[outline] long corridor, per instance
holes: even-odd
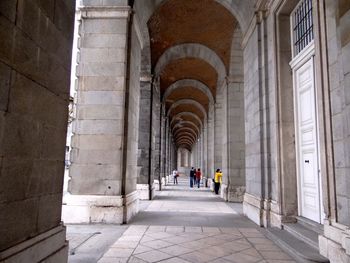
[[[101,263],[134,262],[194,263],[205,262],[225,263],[233,262],[237,263],[262,262],[288,263],[295,262],[277,246],[264,235],[257,226],[241,215],[241,205],[225,203],[207,188],[190,188],[188,177],[180,176],[178,185],[169,184],[159,193],[153,201],[141,203],[141,211],[134,219],[122,235],[108,250],[98,262]]]

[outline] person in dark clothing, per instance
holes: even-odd
[[[198,168],[196,172],[196,182],[198,186],[199,189],[200,187],[201,173],[200,168]]]
[[[195,177],[196,172],[194,167],[192,167],[190,171],[190,187],[193,188]]]

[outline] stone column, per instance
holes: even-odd
[[[77,77],[76,118],[73,123],[73,131],[70,176],[68,190],[70,194],[64,197],[63,218],[66,223],[122,223],[128,220],[137,209],[137,203],[136,178],[126,178],[126,173],[131,173],[131,169],[137,166],[125,158],[130,157],[135,140],[132,133],[128,134],[128,124],[131,128],[137,120],[138,112],[129,111],[129,105],[135,105],[134,98],[128,97],[129,93],[133,95],[134,91],[128,85],[127,79],[129,60],[128,50],[129,42],[129,29],[130,7],[126,5],[114,6],[95,6],[86,1],[87,6],[81,8],[80,12],[82,21],[79,31],[80,39],[80,52],[77,70]],[[133,76],[130,76],[130,86],[132,81]],[[138,53],[133,54],[135,60]]]
[[[222,169],[222,158],[223,146],[222,148],[223,140],[223,128],[224,130],[223,123],[223,103],[222,105],[223,95],[221,94],[217,94],[217,100],[215,105],[215,109],[214,132],[214,163],[215,169],[219,168]]]
[[[167,124],[167,119],[165,116],[165,105],[162,105],[161,110],[161,115],[160,117],[161,121],[160,126],[161,124],[160,131],[160,157],[160,175],[162,183],[165,184],[166,180],[165,179],[165,170],[166,154],[167,144],[166,146]]]
[[[243,99],[244,101],[243,86],[243,77],[241,76],[235,76],[227,77],[227,87],[225,90],[226,95],[224,111],[225,120],[224,121],[225,129],[224,127],[223,160],[223,167],[224,177],[223,179],[221,196],[227,201],[234,202],[242,202],[245,190],[245,181],[244,170],[245,166],[244,149],[245,146],[244,141],[244,106]]]
[[[137,163],[138,167],[137,188],[139,195],[140,200],[149,200],[153,198],[154,194],[154,187],[153,183],[154,179],[150,169],[151,153],[151,138],[152,122],[150,121],[151,117],[152,109],[151,105],[152,105],[153,94],[152,93],[152,78],[149,74],[145,74],[141,76],[140,87],[140,104],[139,129],[138,152],[138,159]]]
[[[208,147],[207,136],[208,130],[206,126],[207,126],[206,124],[204,128],[202,128],[202,132],[203,148],[202,154],[203,162],[203,172],[204,176],[208,179],[210,176],[210,174],[208,172]]]
[[[215,108],[214,104],[211,104],[209,107],[209,112],[208,116],[207,124],[203,124],[208,126],[208,134],[207,138],[208,148],[207,154],[208,162],[208,172],[210,175],[211,178],[212,176],[213,178],[215,169],[214,156],[215,132],[214,124],[215,118],[214,110]]]
[[[265,19],[263,12],[256,12],[256,23],[249,39],[244,48],[244,75],[245,79],[244,84],[245,126],[246,133],[245,133],[246,185],[246,192],[244,196],[243,208],[244,214],[258,225],[263,226],[266,216],[265,208],[269,211],[269,203],[264,204],[265,200],[264,194],[266,185],[264,163],[265,152],[264,145],[264,112],[266,109],[263,105],[263,86],[264,81],[262,80],[265,69],[263,62],[265,38],[262,21]]]
[[[168,141],[167,146],[167,155],[166,159],[167,165],[167,174],[168,176],[173,168],[173,160],[175,160],[172,150],[171,132],[170,131],[170,122],[168,118],[168,124],[167,141]]]

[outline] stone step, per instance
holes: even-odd
[[[285,223],[282,228],[299,239],[313,247],[314,249],[318,250],[318,235],[320,234],[310,229],[299,223]]]
[[[270,228],[266,230],[267,236],[271,239],[297,261],[303,263],[313,263],[318,262],[325,263],[329,263],[328,259],[320,255],[317,249],[305,242],[299,239],[292,234],[286,231],[287,230],[283,230],[276,228]]]
[[[296,216],[297,222],[301,224],[307,228],[308,228],[318,233],[319,234],[323,234],[324,231],[323,226],[323,225],[313,221],[304,217],[302,217],[298,216],[297,218]]]

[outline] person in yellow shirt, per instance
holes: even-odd
[[[214,186],[215,194],[218,194],[219,190],[222,180],[222,173],[220,169],[217,169],[214,177]]]

